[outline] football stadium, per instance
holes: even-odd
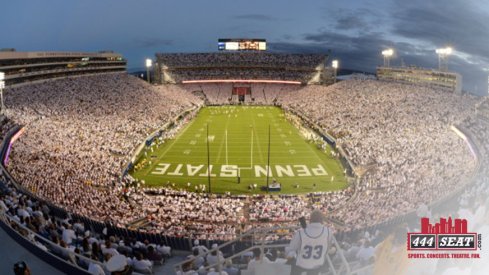
[[[375,74],[358,73],[339,75],[339,62],[329,50],[317,53],[277,52],[270,50],[267,38],[221,38],[216,41],[216,52],[155,52],[141,72],[128,73],[125,55],[112,51],[85,52],[0,50],[1,132],[0,198],[2,238],[33,255],[30,261],[16,263],[14,269],[26,270],[26,264],[41,274],[228,274],[352,274],[446,274],[452,268],[471,268],[469,274],[485,274],[487,259],[481,249],[488,222],[489,101],[487,96],[476,96],[463,90],[462,76],[444,64],[452,49],[439,50],[439,68],[393,66],[388,62],[396,49],[378,49],[385,62],[372,70]],[[410,234],[418,234],[423,218],[440,221],[433,234],[451,233],[452,219],[464,219],[474,237],[468,258],[484,258],[474,262],[443,262],[441,254],[415,254],[418,244],[411,241]],[[426,273],[419,273],[419,266],[409,261],[415,257],[440,258],[423,266]],[[308,227],[322,226],[320,237],[310,237]]]

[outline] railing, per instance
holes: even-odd
[[[230,257],[225,258],[225,261],[235,259],[244,255],[257,248],[260,249],[263,258],[265,254],[265,249],[284,249],[289,245],[289,241],[283,237],[290,237],[299,227],[295,226],[293,227],[283,227],[261,228],[253,229],[244,234],[240,235],[237,239],[224,243],[210,250],[203,255],[199,256],[205,256],[211,253],[216,252],[218,255],[221,251],[225,251],[233,253]],[[327,252],[326,259],[329,269],[334,275],[341,274],[353,274],[349,265],[335,237],[332,235],[332,245],[336,247],[336,255],[338,255],[340,259],[340,266],[335,266],[331,257]],[[179,263],[174,266],[176,272],[181,272],[184,270],[184,266],[192,263],[195,259],[190,259]],[[216,264],[209,265],[205,267],[207,271],[212,268],[220,267],[224,264],[218,256],[218,260]],[[273,241],[267,240],[267,237],[274,236],[272,235],[281,236],[281,239]]]

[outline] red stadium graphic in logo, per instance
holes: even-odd
[[[464,219],[440,218],[439,223],[431,224],[428,218],[421,218],[421,232],[415,233],[407,233],[407,249],[414,252],[419,250],[442,251],[448,251],[452,250],[463,251],[475,251],[481,248],[481,236],[480,234],[468,232],[467,226],[468,224],[466,219]],[[409,258],[479,258],[479,254],[472,254],[468,253],[464,254],[458,254],[454,253],[450,254],[410,254]]]

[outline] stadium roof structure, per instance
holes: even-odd
[[[45,51],[47,52],[41,51],[28,52],[8,51],[0,51],[0,60],[11,59],[24,59],[47,58],[54,58],[77,57],[92,57],[111,58],[122,57],[122,55],[111,51],[91,52],[73,52],[51,51]]]
[[[0,52],[0,71],[5,72],[5,78],[6,86],[21,85],[28,83],[43,81],[50,79],[74,76],[85,74],[118,72],[126,70],[126,61],[121,54],[110,51],[88,52],[39,51],[27,52],[19,52],[14,49],[2,49]]]

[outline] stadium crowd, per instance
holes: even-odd
[[[260,68],[252,68],[245,70],[238,68],[235,69],[231,68],[225,70],[219,69],[207,68],[205,69],[194,70],[186,69],[172,70],[167,72],[168,76],[172,79],[171,83],[180,83],[186,80],[208,80],[213,79],[217,80],[228,79],[236,79],[247,80],[251,79],[272,80],[294,81],[304,83],[311,82],[313,70],[293,70],[275,69],[275,70]],[[317,81],[313,83],[319,82]]]
[[[257,79],[276,80],[299,81],[303,83],[308,83],[312,80],[319,83],[321,78],[320,74],[326,62],[327,56],[320,54],[286,54],[257,52],[241,52],[239,53],[198,53],[186,54],[182,53],[176,54],[156,54],[159,65],[164,70],[165,80],[170,83],[179,83],[185,80],[233,79]]]
[[[40,196],[64,207],[68,210],[103,221],[109,219],[118,224],[123,225],[144,214],[139,207],[129,204],[121,195],[123,188],[120,178],[132,150],[151,133],[186,109],[201,103],[191,95],[173,86],[169,89],[154,88],[135,78],[124,74],[91,76],[81,79],[67,79],[54,81],[47,84],[36,84],[7,90],[7,116],[17,123],[25,126],[26,133],[11,154],[11,172],[25,187]]]
[[[147,195],[145,192],[135,193],[132,197],[137,204],[140,205],[150,213],[150,218],[157,226],[161,230],[170,235],[180,237],[191,236],[198,239],[206,239],[210,237],[214,239],[229,240],[236,236],[236,225],[244,222],[243,209],[245,203],[243,199],[238,198],[209,196],[191,192],[160,188],[155,190],[147,189],[152,191],[152,195]]]
[[[287,222],[296,222],[298,217],[306,216],[308,207],[308,201],[299,196],[287,196],[272,197],[258,196],[253,197],[250,203],[249,210],[249,221],[252,222],[258,221]]]
[[[276,84],[256,84],[242,83],[238,84],[217,83],[213,84],[187,84],[181,87],[188,91],[202,93],[207,105],[215,105],[234,104],[238,103],[238,96],[228,93],[235,87],[250,87],[251,91],[251,95],[246,97],[244,102],[249,104],[272,105],[278,101],[278,98],[284,94],[300,90],[302,87],[298,85]]]
[[[466,144],[449,127],[461,123],[473,110],[476,98],[450,94],[430,88],[369,80],[344,81],[332,86],[307,86],[292,93],[293,89],[276,92],[277,86],[263,86],[263,100],[270,95],[283,107],[300,111],[334,137],[356,166],[366,171],[354,188],[338,193],[325,193],[320,196],[278,196],[256,200],[249,198],[204,196],[184,191],[161,189],[162,194],[147,195],[142,189],[128,188],[121,176],[131,151],[152,132],[185,110],[203,104],[203,99],[188,91],[185,87],[170,85],[154,87],[126,74],[113,74],[62,80],[7,89],[6,96],[7,116],[17,124],[25,125],[26,132],[14,145],[8,170],[23,186],[34,193],[74,213],[124,226],[139,218],[147,218],[154,227],[150,231],[176,236],[190,235],[195,237],[216,236],[220,239],[234,238],[238,230],[250,228],[255,221],[266,218],[266,222],[278,222],[293,223],[311,208],[327,209],[339,230],[348,230],[373,225],[413,210],[421,203],[429,203],[461,187],[476,169],[476,162]]]
[[[163,264],[165,258],[171,256],[171,248],[167,246],[151,243],[147,239],[143,242],[129,238],[121,238],[115,234],[110,234],[106,227],[102,232],[93,232],[82,222],[73,218],[69,215],[63,218],[57,217],[51,214],[51,210],[48,205],[22,193],[17,191],[15,187],[6,181],[2,174],[0,180],[0,214],[2,218],[4,214],[10,218],[5,221],[14,229],[42,250],[53,254],[95,275],[111,274],[113,266],[110,262],[112,257],[124,257],[127,268],[146,274],[151,274],[154,264]]]
[[[281,103],[288,108],[299,110],[335,138],[337,146],[342,147],[351,161],[357,166],[366,170],[357,187],[357,191],[362,193],[333,215],[336,219],[343,220],[345,224],[362,227],[375,224],[399,214],[408,212],[421,203],[429,203],[452,192],[466,183],[476,169],[476,162],[467,145],[450,127],[458,125],[471,114],[478,99],[470,96],[457,96],[442,90],[414,85],[384,82],[371,80],[344,81],[330,87],[307,86],[296,94],[289,94],[281,99]]]
[[[242,68],[247,67],[282,68],[290,67],[305,68],[315,67],[326,62],[327,56],[323,54],[299,54],[254,52],[224,53],[176,53],[172,54],[160,53],[156,55],[157,59],[163,64],[169,67],[178,68],[184,68],[186,67],[195,68],[218,67],[216,68],[238,67]]]

